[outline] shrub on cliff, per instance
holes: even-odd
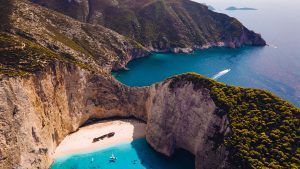
[[[41,70],[49,64],[59,60],[59,61],[70,62],[88,70],[87,66],[82,63],[72,56],[67,54],[67,53],[59,55],[48,49],[36,43],[15,35],[10,34],[6,33],[0,32],[0,74],[4,74],[10,76],[21,76]]]
[[[178,85],[182,85],[186,82],[193,82],[195,90],[202,88],[208,89],[212,98],[219,109],[226,113],[230,123],[231,133],[225,137],[224,144],[227,146],[230,153],[229,162],[232,166],[239,168],[297,168],[300,163],[299,133],[300,123],[300,109],[268,92],[263,90],[237,87],[226,85],[206,78],[194,73],[190,73],[178,76],[173,79],[170,85],[170,88],[178,87]]]

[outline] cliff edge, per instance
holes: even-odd
[[[219,168],[296,168],[299,163],[299,157],[297,131],[300,125],[299,117],[300,109],[295,107],[287,102],[266,91],[256,89],[252,89],[230,86],[214,81],[193,73],[189,73],[171,78],[164,81],[151,87],[148,118],[146,138],[150,145],[156,150],[168,156],[172,155],[176,148],[182,148],[194,154],[196,158],[196,168],[200,169]]]

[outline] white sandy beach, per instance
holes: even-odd
[[[53,158],[56,158],[72,154],[88,152],[108,147],[112,145],[133,141],[131,140],[138,138],[145,137],[146,124],[142,122],[135,120],[114,120],[112,121],[105,121],[87,126],[81,128],[76,132],[69,135],[65,138],[57,148],[54,154]],[[111,132],[115,132],[114,136],[110,138],[106,138],[93,143],[93,139],[101,136]]]

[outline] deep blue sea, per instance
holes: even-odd
[[[154,151],[147,143],[145,138],[140,138],[142,139],[137,139],[130,143],[115,145],[112,147],[87,154],[80,154],[68,156],[58,159],[55,162],[51,167],[51,169],[194,169],[194,156],[187,152],[183,150],[178,150],[170,159]],[[115,162],[110,162],[109,157],[113,154],[118,158]]]
[[[222,0],[200,0],[216,8],[216,12],[221,12],[237,18],[248,28],[261,34],[270,46],[262,47],[245,47],[238,49],[215,48],[213,49],[196,51],[192,54],[154,54],[148,57],[132,61],[128,64],[129,71],[121,71],[112,73],[116,78],[123,83],[130,86],[146,86],[161,81],[170,76],[187,72],[195,72],[210,77],[218,76],[218,81],[238,86],[259,88],[271,91],[281,97],[300,107],[300,8],[300,1],[294,0],[230,0],[226,1]],[[230,6],[256,8],[257,10],[228,11],[224,9]],[[225,74],[221,72],[225,70]]]

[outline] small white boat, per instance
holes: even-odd
[[[213,76],[212,79],[217,80],[217,79],[231,71],[231,69],[226,69],[222,71],[221,71]]]
[[[112,154],[110,158],[110,159],[111,162],[115,162],[117,159],[118,158],[113,155],[115,154]]]

